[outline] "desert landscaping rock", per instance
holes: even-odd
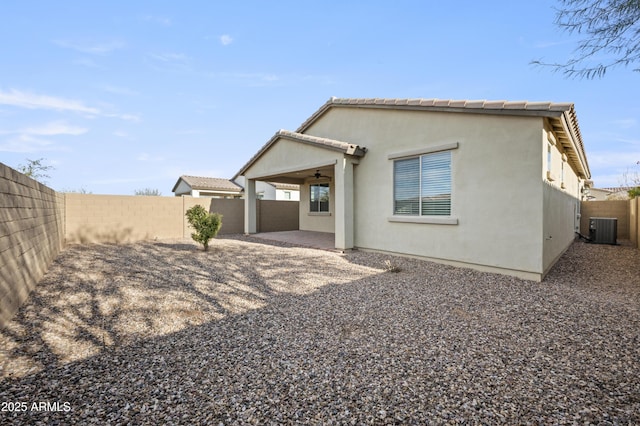
[[[0,424],[429,424],[600,424],[621,425],[640,424],[640,252],[630,247],[575,243],[541,283],[416,260],[358,251],[342,254],[234,236],[213,240],[208,253],[188,241],[162,241],[123,245],[76,245],[64,250],[14,319],[0,334]],[[15,410],[15,403],[26,403],[27,410]]]

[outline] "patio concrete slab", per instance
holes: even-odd
[[[335,246],[335,234],[331,233],[299,230],[290,231],[270,232],[253,234],[252,236],[261,239],[288,243],[300,246],[313,248],[332,251],[336,251]]]

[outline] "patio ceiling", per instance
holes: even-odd
[[[302,184],[316,180],[315,173],[318,172],[323,176],[317,180],[319,181],[328,179],[333,180],[334,176],[334,164],[327,165],[297,170],[286,171],[267,176],[261,176],[255,180],[266,181],[281,183]]]

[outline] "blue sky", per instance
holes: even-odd
[[[330,97],[366,97],[515,100],[575,102],[595,186],[620,186],[623,171],[640,171],[639,97],[640,73],[624,68],[610,70],[602,80],[568,79],[550,69],[530,65],[531,60],[562,61],[571,56],[577,39],[554,26],[556,1],[356,1],[122,1],[94,2],[13,0],[0,3],[0,161],[14,168],[30,159],[45,158],[45,164],[53,166],[47,183],[56,190],[84,190],[99,194],[133,194],[136,189],[153,188],[168,196],[180,174],[230,178],[279,128],[294,130]]]

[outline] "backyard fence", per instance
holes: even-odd
[[[631,208],[630,204],[637,200],[609,200],[605,201],[587,201],[581,203],[580,234],[589,236],[589,218],[594,217],[617,218],[617,240],[628,240],[632,239],[630,222]]]
[[[222,226],[219,235],[244,233],[244,199],[226,199],[196,198],[188,196],[174,197],[103,195],[83,194],[65,194],[65,217],[66,229],[65,238],[67,243],[120,243],[156,239],[189,238],[192,231],[184,215],[188,209],[196,205],[201,205],[208,211],[223,214]],[[299,202],[293,201],[257,200],[258,232],[273,232],[299,229],[298,208]]]
[[[640,248],[640,197],[637,197],[630,201],[629,223],[630,221],[630,238],[635,247]]]
[[[30,292],[44,275],[47,269],[64,245],[64,196],[0,162],[0,327],[10,320],[23,302],[27,299]]]
[[[59,193],[5,165],[0,162],[0,329],[12,318],[42,277],[65,243],[123,243],[154,239],[175,239],[190,238],[191,230],[185,218],[186,210],[198,203],[210,212],[217,212],[223,215],[221,234],[244,233],[244,200],[182,197],[122,196],[66,193]],[[299,230],[298,201],[257,200],[258,232]]]

